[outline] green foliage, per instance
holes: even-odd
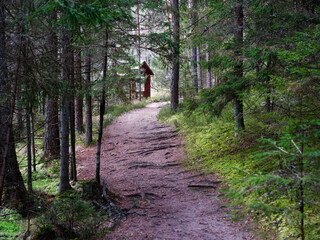
[[[54,11],[58,11],[63,13],[58,20],[60,24],[70,27],[74,31],[78,32],[79,26],[88,27],[92,26],[96,27],[100,25],[106,25],[111,28],[113,22],[121,20],[126,19],[130,20],[131,18],[127,11],[128,7],[132,6],[132,1],[121,1],[117,4],[113,1],[106,0],[108,1],[93,1],[89,2],[73,1],[48,1],[45,5],[38,9],[36,13],[46,14],[50,13]]]
[[[38,218],[35,224],[37,228],[35,232],[35,239],[54,239],[58,238],[67,239],[95,239],[103,229],[103,221],[105,221],[104,217],[100,216],[93,206],[93,205],[80,199],[79,195],[70,192],[63,195],[58,196],[52,204],[48,208],[45,214]]]
[[[59,175],[60,169],[59,164],[59,160],[50,160],[50,162],[46,162],[37,164],[37,171],[33,171],[32,176],[32,180],[33,190],[38,193],[50,195],[54,195],[58,193],[59,189]],[[23,176],[23,177],[26,182],[27,174],[26,159],[23,158],[23,163],[25,167],[21,169]]]
[[[261,141],[269,144],[263,149],[271,149],[261,154],[256,155],[257,161],[264,163],[268,159],[274,159],[278,167],[274,167],[272,171],[267,173],[249,174],[241,181],[241,189],[234,187],[232,197],[241,198],[253,209],[258,209],[275,224],[280,231],[280,237],[284,238],[291,235],[297,237],[301,236],[297,229],[301,229],[301,222],[297,221],[291,221],[294,219],[298,220],[302,218],[308,224],[304,224],[306,239],[318,239],[313,234],[320,231],[320,229],[317,223],[320,209],[317,203],[320,202],[318,185],[320,181],[320,171],[318,149],[318,145],[310,144],[310,136],[306,133],[302,135],[295,130],[300,128],[307,129],[311,126],[296,124],[294,121],[281,136],[277,142],[270,139],[261,139]],[[246,196],[255,196],[253,198]]]
[[[2,208],[0,212],[0,239],[16,239],[15,235],[16,237],[20,232],[23,228],[22,229],[21,224],[22,216],[15,210],[6,208]]]

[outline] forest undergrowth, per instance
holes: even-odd
[[[231,201],[231,205],[243,206],[239,211],[233,212],[235,219],[246,219],[258,227],[258,234],[264,239],[300,239],[302,230],[306,239],[319,239],[320,233],[320,209],[319,204],[320,200],[318,188],[319,182],[317,170],[318,166],[316,162],[319,146],[316,140],[319,136],[317,130],[302,136],[297,129],[309,129],[313,123],[301,123],[285,117],[281,118],[278,111],[266,113],[261,106],[263,99],[258,99],[252,95],[250,100],[256,102],[256,109],[246,116],[246,129],[238,137],[234,136],[233,110],[231,103],[224,108],[220,115],[213,114],[207,99],[208,94],[203,93],[201,98],[193,99],[185,99],[180,105],[177,111],[172,113],[169,105],[163,108],[159,115],[160,121],[173,125],[185,136],[185,149],[187,153],[186,165],[190,168],[207,173],[215,174],[219,178],[223,179],[222,195]]]

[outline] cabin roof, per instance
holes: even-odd
[[[148,75],[154,75],[154,74],[150,68],[145,61],[144,61],[141,66],[140,69],[142,69],[142,71],[143,75],[147,76]]]

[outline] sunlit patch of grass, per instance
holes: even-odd
[[[21,216],[17,211],[13,209],[3,208],[0,212],[0,240],[9,239],[19,239],[19,236],[24,228],[23,221]]]

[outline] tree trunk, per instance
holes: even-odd
[[[208,65],[208,67],[206,71],[206,78],[207,88],[212,88],[212,80],[211,69]],[[206,60],[207,64],[209,62],[211,58],[210,49],[209,43],[207,41],[206,46]]]
[[[35,123],[35,114],[31,112],[31,128],[32,134],[31,132],[32,146],[33,164],[33,171],[36,171],[36,155],[35,138],[35,131],[34,127]]]
[[[91,87],[91,59],[88,48],[86,51],[85,62],[85,76],[86,86],[87,92],[86,90],[85,112],[86,122],[85,141],[86,146],[92,142],[92,106]]]
[[[195,35],[195,30],[197,18],[196,7],[196,0],[190,0],[190,17],[191,37],[191,45],[190,50],[191,64],[190,68],[191,72],[191,77],[193,92],[198,92],[197,70],[197,50],[194,39]]]
[[[208,66],[206,72],[206,82],[207,88],[212,88],[212,82],[211,67]],[[207,64],[208,64],[211,58],[210,47],[209,40],[207,40],[206,43],[205,47],[206,49],[206,60]],[[207,11],[208,9],[208,0],[205,0],[205,5]],[[209,20],[208,13],[205,18],[205,20],[208,24]],[[210,35],[209,31],[208,30],[206,36],[209,37]]]
[[[19,139],[23,138],[22,134],[24,131],[23,113],[23,108],[19,105],[21,104],[16,104],[15,124],[14,129],[15,134],[14,135],[16,138],[18,142],[19,140]],[[21,90],[18,89],[17,96],[18,99],[20,99]],[[19,101],[20,100],[16,101],[19,102]]]
[[[28,42],[25,36],[26,36],[24,21],[22,20],[20,29],[21,49],[22,59],[21,59],[23,71],[21,77],[22,83],[25,87],[25,91],[30,93],[24,97],[26,102],[26,125],[27,147],[27,186],[28,192],[32,192],[32,150],[31,123],[32,105],[34,100],[32,88],[32,79],[29,78],[32,70],[30,68],[28,56],[29,50]],[[25,11],[21,10],[20,14],[21,14],[22,18],[25,18]],[[23,9],[22,1],[19,3],[20,9]],[[16,72],[19,73],[19,71]]]
[[[243,10],[243,0],[238,0],[236,1],[235,12],[235,34],[234,32],[236,44],[235,55],[237,62],[235,66],[235,76],[237,79],[237,81],[241,81],[241,79],[243,76],[243,62],[242,58],[243,38],[243,17],[244,19]],[[243,102],[241,94],[242,90],[240,86],[240,89],[236,89],[234,100],[234,110],[235,132],[235,136],[238,136],[239,132],[245,128],[243,114]]]
[[[75,81],[77,93],[76,92],[75,103],[75,124],[76,131],[79,135],[80,134],[84,132],[83,123],[83,102],[82,85],[81,56],[81,50],[77,48],[77,52],[75,54]]]
[[[11,84],[8,76],[7,53],[5,28],[6,30],[5,15],[5,5],[2,0],[0,3],[0,100],[0,164],[0,205],[2,200],[3,190],[5,190],[5,202],[21,211],[26,209],[28,202],[27,200],[28,196],[21,174],[17,160],[15,149],[15,143],[12,128],[12,124],[14,112],[17,83],[20,61],[20,55],[21,49],[19,49],[18,61],[16,74],[13,85],[13,92],[11,92]],[[10,104],[10,99],[7,97],[11,95],[11,107]]]
[[[190,66],[191,72],[191,77],[193,92],[197,93],[198,91],[197,73],[197,62],[196,64],[197,58],[196,51],[196,47],[191,46],[191,68]]]
[[[31,112],[31,106],[27,106],[26,122],[27,136],[27,170],[28,168],[27,183],[28,191],[31,192],[32,192],[32,149],[31,129],[31,116],[30,118]]]
[[[71,63],[70,44],[70,35],[69,30],[63,29],[62,34],[62,80],[64,84],[64,90],[62,95],[61,112],[61,125],[60,134],[61,138],[60,155],[60,178],[59,193],[62,193],[72,188],[71,187],[69,181],[69,124],[70,114],[69,110],[70,104],[69,88],[70,80],[70,67]]]
[[[48,97],[46,98],[45,107],[45,130],[44,149],[44,153],[45,157],[50,157],[48,158],[54,159],[58,157],[60,152],[59,126],[58,109],[58,98],[56,97]]]
[[[58,157],[60,152],[59,126],[58,105],[58,97],[54,95],[46,97],[45,102],[45,128],[44,151],[44,156],[48,157],[53,159]],[[47,40],[47,46],[49,53],[49,57],[48,61],[49,61],[48,71],[50,75],[52,80],[55,81],[58,79],[59,73],[56,69],[56,65],[58,61],[58,42],[56,32],[51,30]],[[50,17],[50,20],[55,21],[57,18],[57,13],[53,11]]]
[[[100,107],[100,114],[99,127],[98,142],[97,146],[96,163],[96,179],[97,183],[100,183],[100,168],[101,162],[100,164],[101,151],[101,147],[103,131],[103,125],[105,109],[105,83],[107,75],[108,63],[108,30],[106,30],[105,50],[104,64],[103,69],[103,76],[102,89]]]
[[[140,44],[141,46],[140,37],[140,28],[139,11],[139,2],[138,0],[137,7],[137,25],[138,41],[138,60],[139,64],[138,71],[138,75],[140,75],[140,70],[141,54],[141,48]],[[142,93],[142,85],[140,77],[139,79],[138,88],[139,91],[138,96],[139,94],[138,98],[140,102],[141,101]]]
[[[179,4],[179,0],[171,0],[172,8],[173,33],[173,41],[172,58],[173,66],[172,64],[172,69],[171,90],[171,111],[175,111],[177,109],[179,102],[179,71],[180,63],[179,58],[180,44],[180,23]]]
[[[196,47],[197,59],[197,73],[198,87],[199,85],[198,89],[203,89],[202,73],[202,67],[200,63],[201,61],[201,51],[200,46],[198,46]]]
[[[26,35],[24,23],[22,20],[21,35],[21,41],[22,63],[23,70],[22,79],[25,86],[24,90],[30,93],[25,97],[26,103],[26,124],[27,146],[27,184],[28,192],[32,192],[32,141],[31,122],[32,106],[34,101],[33,88],[33,83],[29,76],[31,75],[32,70],[29,63],[29,45],[27,40]],[[24,19],[25,12],[22,10],[21,13]],[[22,3],[21,1],[20,7],[23,9]]]
[[[77,181],[76,162],[75,143],[76,139],[75,138],[75,109],[74,104],[75,100],[74,95],[75,84],[74,73],[74,56],[73,52],[74,51],[70,52],[71,58],[70,77],[70,81],[71,93],[70,98],[71,96],[70,105],[70,132],[71,142],[70,140],[71,146],[71,150],[70,167],[71,171],[70,172],[70,179],[74,181]]]

